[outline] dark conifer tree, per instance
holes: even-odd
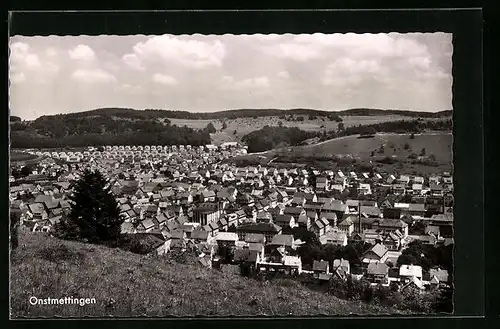
[[[85,240],[91,242],[99,242],[115,240],[120,236],[121,226],[124,220],[120,213],[117,201],[111,192],[106,180],[99,171],[95,171],[85,170],[81,179],[73,184],[73,189],[74,193],[70,198],[72,202],[71,211],[68,217],[63,219],[57,229],[58,235],[67,239],[72,239]]]

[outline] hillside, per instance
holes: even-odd
[[[316,116],[325,117],[338,115],[341,116],[376,116],[393,115],[409,117],[436,118],[448,117],[452,115],[452,111],[428,112],[419,112],[407,110],[377,109],[370,109],[366,108],[335,111],[299,108],[289,109],[236,109],[213,112],[194,112],[170,110],[152,109],[148,109],[140,110],[128,108],[101,108],[92,110],[79,112],[68,114],[62,116],[77,117],[107,115],[134,118],[145,118],[152,119],[165,118],[195,120],[207,120],[230,119],[253,117],[265,117],[290,115],[301,116]],[[62,115],[51,115],[46,117],[56,117]]]
[[[324,132],[337,131],[340,121],[345,128],[361,125],[370,125],[419,117],[425,120],[433,120],[451,117],[451,111],[432,113],[391,110],[365,109],[354,109],[336,112],[307,109],[292,109],[288,110],[270,109],[246,109],[201,113],[182,111],[152,110],[138,110],[122,108],[103,108],[82,112],[56,115],[42,116],[32,121],[11,120],[11,135],[12,147],[22,148],[31,147],[52,147],[120,144],[131,145],[154,144],[186,144],[197,145],[213,143],[218,144],[230,141],[241,141],[244,136],[267,125],[297,128],[305,131]],[[204,130],[210,122],[218,131],[210,135]]]
[[[179,264],[162,257],[149,257],[104,247],[60,240],[41,234],[22,232],[20,236],[19,247],[14,253],[11,259],[11,314],[12,318],[29,317],[50,317],[57,315],[62,317],[145,316],[212,316],[332,315],[363,314],[403,314],[395,310],[353,301],[345,301],[321,291],[311,290],[300,283],[289,279],[280,279],[264,282],[242,277],[230,271],[211,270],[196,264]],[[96,298],[97,303],[82,307],[75,305],[55,305],[31,306],[28,302],[30,296],[58,298],[68,296],[76,298]]]
[[[339,163],[345,169],[351,169],[358,165],[367,168],[376,165],[379,171],[386,172],[392,172],[396,171],[410,173],[416,172],[425,173],[448,171],[452,170],[453,152],[453,141],[452,134],[447,132],[429,132],[420,134],[415,134],[413,140],[410,134],[377,133],[374,138],[361,138],[357,135],[345,136],[310,145],[282,148],[254,154],[250,154],[233,159],[232,162],[243,165],[258,164],[266,165],[272,162],[276,165],[283,162],[301,165],[311,165],[319,167],[331,168]],[[423,148],[425,148],[425,157],[435,156],[435,162],[431,165],[423,163],[418,160]],[[383,160],[388,158],[392,160],[388,163]],[[347,161],[338,161],[344,157]],[[379,151],[383,145],[383,152]]]

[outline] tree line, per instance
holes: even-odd
[[[311,132],[302,130],[296,127],[276,127],[266,126],[261,129],[254,131],[242,137],[242,141],[248,145],[248,152],[259,152],[269,150],[274,148],[298,145],[305,140],[319,136],[319,132]]]
[[[14,122],[11,126],[11,147],[18,148],[52,148],[68,146],[75,147],[92,145],[96,146],[113,144],[130,145],[159,144],[168,145],[205,145],[211,142],[209,127],[199,130],[185,126],[181,127],[173,125],[167,119],[166,124],[141,118],[132,120],[116,120],[108,115],[100,115],[92,118],[73,116],[41,117],[31,123],[21,122]]]

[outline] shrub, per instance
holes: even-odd
[[[406,150],[410,149],[410,145],[407,143],[404,144],[404,149]]]

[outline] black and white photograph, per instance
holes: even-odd
[[[107,317],[175,317],[372,316],[453,314],[454,272],[454,199],[452,74],[453,34],[441,32],[393,33],[229,34],[85,35],[11,36],[9,42],[10,315],[12,319]]]

